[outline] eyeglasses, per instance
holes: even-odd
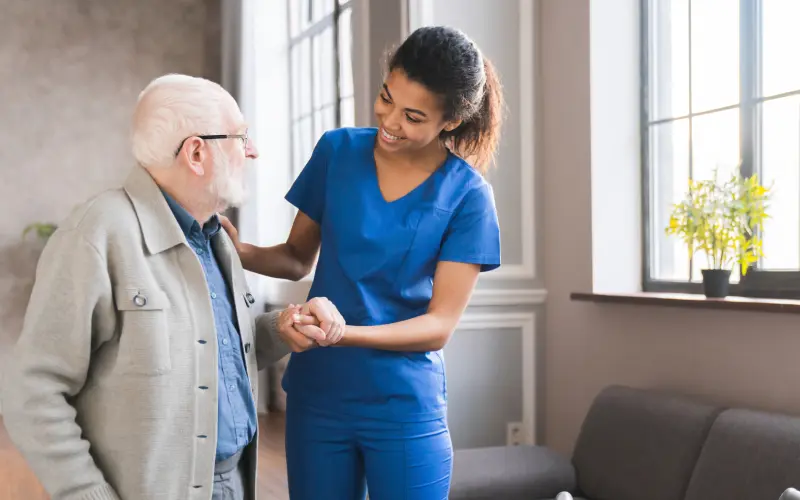
[[[204,135],[198,135],[190,136],[182,140],[175,152],[175,156],[177,157],[186,140],[195,137],[206,140],[222,139],[237,138],[242,140],[243,146],[246,152],[248,141],[248,130],[243,134],[226,134]]]

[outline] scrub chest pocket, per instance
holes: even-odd
[[[438,255],[451,213],[431,206],[413,207],[407,209],[405,214],[395,214],[392,218],[383,216],[377,211],[358,209],[345,210],[347,203],[333,203],[331,217],[326,218],[326,223],[331,224],[330,231],[325,232],[335,240],[335,253],[342,270],[349,279],[355,282],[377,278],[383,281],[401,286],[421,275],[432,276],[435,270]]]

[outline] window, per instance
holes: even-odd
[[[644,289],[648,291],[676,291],[699,292],[704,256],[698,253],[692,261],[680,239],[664,234],[672,204],[684,196],[688,179],[708,179],[715,167],[723,177],[739,170],[745,176],[757,172],[763,183],[774,184],[769,220],[763,232],[765,258],[739,282],[738,275],[732,277],[732,292],[740,295],[800,297],[800,67],[794,54],[800,43],[800,30],[796,25],[800,15],[800,0],[643,0],[642,52],[643,72],[642,114],[644,237]]]
[[[353,82],[351,21],[352,17],[352,0],[287,0],[289,7],[289,35],[291,104],[292,158],[293,174],[298,175],[310,156],[317,141],[324,131],[335,128],[355,125],[355,108]]]

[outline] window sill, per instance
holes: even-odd
[[[625,294],[617,294],[573,292],[570,297],[572,301],[579,301],[599,303],[608,303],[690,308],[703,309],[782,313],[789,313],[800,314],[800,300],[771,299],[731,296],[724,299],[710,299],[701,294],[653,293],[648,292]]]

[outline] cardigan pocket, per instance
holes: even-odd
[[[119,287],[115,289],[115,303],[117,311],[119,339],[118,354],[116,364],[118,373],[145,375],[159,375],[171,371],[170,339],[166,312],[170,307],[168,298],[162,290],[151,288]]]

